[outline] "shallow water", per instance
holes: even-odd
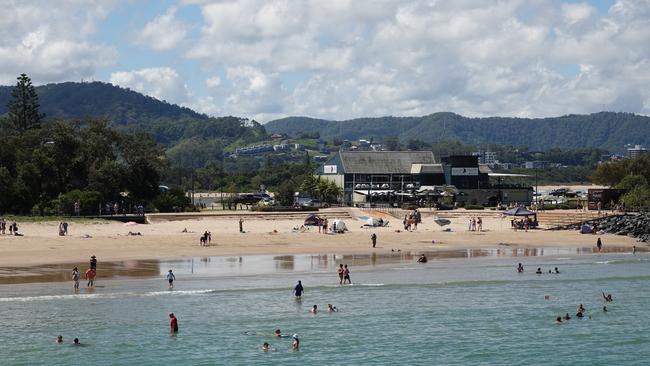
[[[629,365],[646,364],[650,357],[650,260],[646,253],[636,256],[613,253],[579,256],[561,251],[544,257],[481,257],[435,259],[422,266],[405,254],[392,255],[393,261],[363,256],[310,256],[219,258],[162,262],[157,268],[159,276],[100,279],[96,290],[73,293],[69,282],[0,285],[0,315],[4,322],[1,343],[2,365],[66,365],[84,363],[119,365],[187,365],[356,364],[504,364]],[[569,312],[573,317],[577,304],[583,303],[592,319],[573,319],[562,325],[552,324],[556,316]],[[351,264],[353,286],[339,286],[334,268],[340,262]],[[277,327],[290,334],[298,333],[301,340],[301,352],[291,352],[289,339],[276,339],[271,334]],[[330,302],[339,307],[339,313],[311,315],[308,310],[314,303],[323,309]],[[168,291],[162,275],[171,266],[178,278],[174,291]],[[290,290],[299,278],[307,289],[302,302],[296,302]],[[170,338],[168,313],[172,311],[179,317],[180,334]],[[55,345],[54,338],[61,333],[67,343],[77,336],[86,346]],[[603,313],[602,290],[613,294],[615,300]],[[562,274],[533,274],[536,267],[546,270],[558,266]],[[259,348],[267,340],[278,352],[263,353]],[[527,272],[518,275],[514,269],[517,262],[523,262]]]

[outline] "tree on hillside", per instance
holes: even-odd
[[[39,128],[43,115],[39,113],[39,101],[38,96],[30,78],[26,74],[22,74],[17,78],[18,82],[12,91],[12,99],[7,103],[8,115],[8,120],[16,129],[22,133],[33,128]]]

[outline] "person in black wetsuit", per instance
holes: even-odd
[[[95,255],[91,256],[90,263],[90,267],[91,269],[95,269],[96,271],[97,264],[97,260],[95,256],[93,256]]]
[[[296,297],[297,298],[301,298],[301,296],[304,291],[304,289],[302,285],[300,279],[294,289],[294,293]]]

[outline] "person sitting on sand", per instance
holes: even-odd
[[[424,254],[420,254],[422,255],[418,258],[417,262],[420,263],[427,263],[427,259],[425,255]]]
[[[317,314],[318,312],[317,305],[313,305],[312,309],[309,311],[313,314]]]

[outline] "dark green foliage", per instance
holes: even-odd
[[[17,79],[18,81],[16,85],[11,91],[11,99],[6,103],[8,119],[9,124],[22,133],[30,129],[40,127],[40,123],[42,116],[39,111],[39,98],[31,81],[31,79],[22,73]]]
[[[624,145],[630,143],[650,145],[650,117],[624,113],[603,112],[587,115],[569,115],[561,117],[535,119],[494,117],[484,118],[468,118],[452,113],[437,113],[421,117],[395,117],[363,118],[344,121],[331,121],[299,117],[290,117],[269,122],[265,126],[268,133],[285,133],[291,136],[299,136],[304,133],[318,133],[322,139],[331,140],[335,138],[353,140],[373,138],[380,139],[384,137],[397,135],[402,143],[414,139],[427,143],[433,143],[446,140],[458,140],[471,145],[495,144],[522,145],[537,150],[545,150],[556,147],[563,148],[573,148],[596,147],[613,151],[621,151]]]
[[[184,192],[177,188],[171,188],[171,189],[158,195],[153,201],[154,207],[161,212],[183,212],[192,209],[192,206],[190,198],[186,196]]]
[[[100,204],[102,203],[102,194],[96,191],[82,191],[77,189],[64,194],[60,194],[57,201],[57,212],[66,215],[75,215],[75,202],[79,202],[80,215],[89,215],[98,213]]]
[[[618,188],[627,190],[622,199],[628,209],[632,209],[641,208],[646,209],[650,208],[650,153],[646,153],[635,159],[626,159],[619,161],[600,164],[593,175],[593,182],[603,184]]]

